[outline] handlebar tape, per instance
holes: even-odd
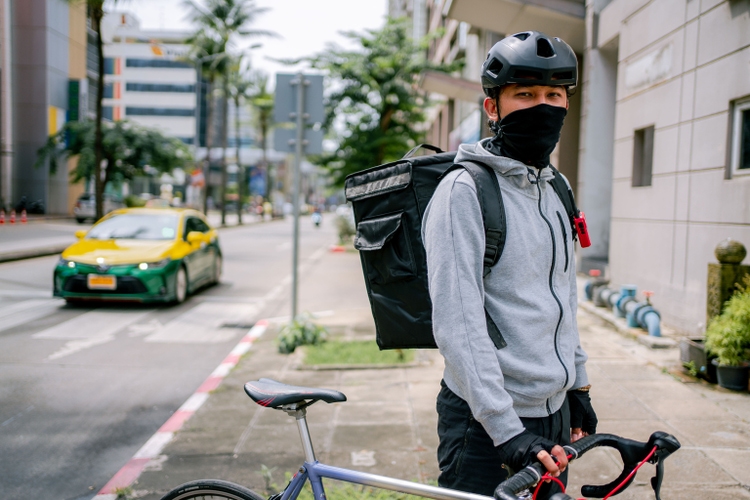
[[[516,494],[521,491],[530,488],[539,482],[546,469],[541,463],[535,463],[526,467],[500,484],[495,491],[494,495],[496,500],[518,500]]]

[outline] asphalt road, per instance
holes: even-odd
[[[288,315],[291,289],[292,223],[287,220],[224,229],[219,234],[224,256],[224,271],[221,284],[196,294],[179,306],[123,305],[67,306],[62,300],[51,297],[52,270],[58,257],[46,257],[0,264],[0,464],[0,499],[89,499],[114,475],[207,377],[257,319]],[[321,228],[314,228],[309,218],[301,218],[300,280],[313,271],[317,260],[335,240],[334,218],[326,219]]]

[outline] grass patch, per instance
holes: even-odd
[[[414,352],[410,350],[394,350],[380,351],[375,341],[344,341],[330,340],[322,344],[306,346],[304,363],[308,365],[353,364],[360,364],[365,365],[410,363],[414,358]]]

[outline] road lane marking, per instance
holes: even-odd
[[[34,299],[20,302],[16,302],[0,309],[0,332],[25,324],[48,315],[61,307],[65,303],[60,299]]]
[[[125,488],[131,486],[138,478],[142,472],[151,466],[156,467],[165,460],[161,452],[190,418],[205,402],[208,398],[211,390],[216,387],[238,362],[241,356],[235,353],[245,353],[249,351],[254,341],[265,333],[269,321],[261,320],[256,323],[239,342],[232,351],[191,396],[105,485],[92,500],[115,500],[117,496],[115,492],[119,488]]]
[[[55,360],[94,346],[114,340],[116,332],[152,313],[153,309],[144,310],[98,309],[83,314],[31,335],[35,339],[58,340],[69,340],[66,344],[48,357],[47,360]]]
[[[175,343],[221,343],[235,338],[238,332],[234,329],[220,328],[225,323],[239,323],[243,319],[256,314],[258,310],[257,304],[239,304],[208,302],[204,302],[177,317],[149,334],[144,338],[144,342]]]

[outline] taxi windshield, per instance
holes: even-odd
[[[177,232],[178,218],[177,214],[118,214],[94,226],[86,235],[87,239],[103,240],[116,239],[161,240],[171,240],[175,238]]]

